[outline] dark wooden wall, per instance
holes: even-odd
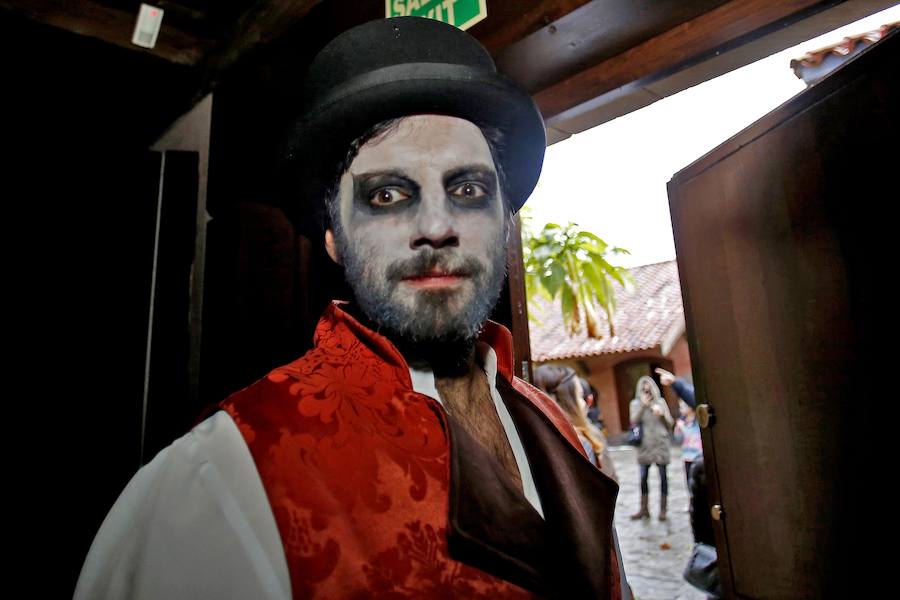
[[[13,551],[22,562],[37,568],[38,589],[27,587],[26,595],[69,597],[87,548],[107,510],[139,464],[141,411],[156,188],[141,184],[158,179],[159,159],[146,151],[165,126],[190,105],[186,71],[165,62],[27,21],[6,17],[0,20],[0,50],[3,56],[4,159],[3,164],[4,235],[10,272],[5,288],[6,338],[11,352],[7,401],[14,406],[4,441],[16,457],[7,489],[12,521],[29,527]]]

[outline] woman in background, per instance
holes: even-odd
[[[608,476],[617,481],[616,473],[608,454],[606,440],[603,434],[596,427],[589,423],[586,414],[587,408],[584,397],[582,384],[574,369],[555,365],[541,365],[534,371],[534,384],[555,399],[573,426],[590,460]]]
[[[649,502],[648,476],[650,465],[654,464],[658,467],[661,487],[659,521],[665,521],[667,517],[667,466],[670,461],[671,432],[674,426],[674,421],[665,400],[661,396],[658,386],[650,376],[641,376],[636,385],[635,397],[630,404],[630,419],[632,426],[640,424],[642,428],[641,444],[638,449],[638,459],[641,481],[641,506],[638,512],[630,516],[632,520],[650,518],[648,506]]]

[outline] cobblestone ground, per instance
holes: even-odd
[[[673,447],[668,473],[669,496],[667,522],[658,522],[659,502],[659,475],[655,467],[651,468],[649,479],[651,518],[632,522],[628,516],[638,510],[640,503],[639,472],[636,460],[636,450],[631,446],[610,447],[610,455],[619,477],[620,489],[617,501],[615,521],[627,579],[637,600],[705,600],[706,596],[683,581],[682,573],[694,544],[689,521],[687,488],[679,448]]]

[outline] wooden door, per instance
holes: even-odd
[[[698,401],[715,409],[714,425],[702,431],[712,503],[723,507],[723,518],[715,522],[720,569],[728,598],[847,598],[880,597],[878,580],[886,575],[876,543],[889,523],[892,508],[887,486],[892,470],[886,453],[877,451],[874,440],[889,440],[894,431],[893,336],[887,333],[892,322],[897,200],[900,36],[892,35],[676,175],[668,187]]]

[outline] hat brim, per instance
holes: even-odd
[[[544,124],[539,111],[531,97],[497,74],[463,66],[443,63],[415,63],[389,67],[346,82],[317,105],[315,110],[306,113],[294,126],[281,169],[284,208],[293,222],[315,220],[328,190],[337,174],[336,169],[345,156],[352,142],[375,124],[389,119],[418,114],[442,114],[466,119],[481,127],[493,127],[503,133],[503,144],[498,150],[498,159],[507,181],[508,203],[517,212],[534,189],[541,171],[546,143]]]

